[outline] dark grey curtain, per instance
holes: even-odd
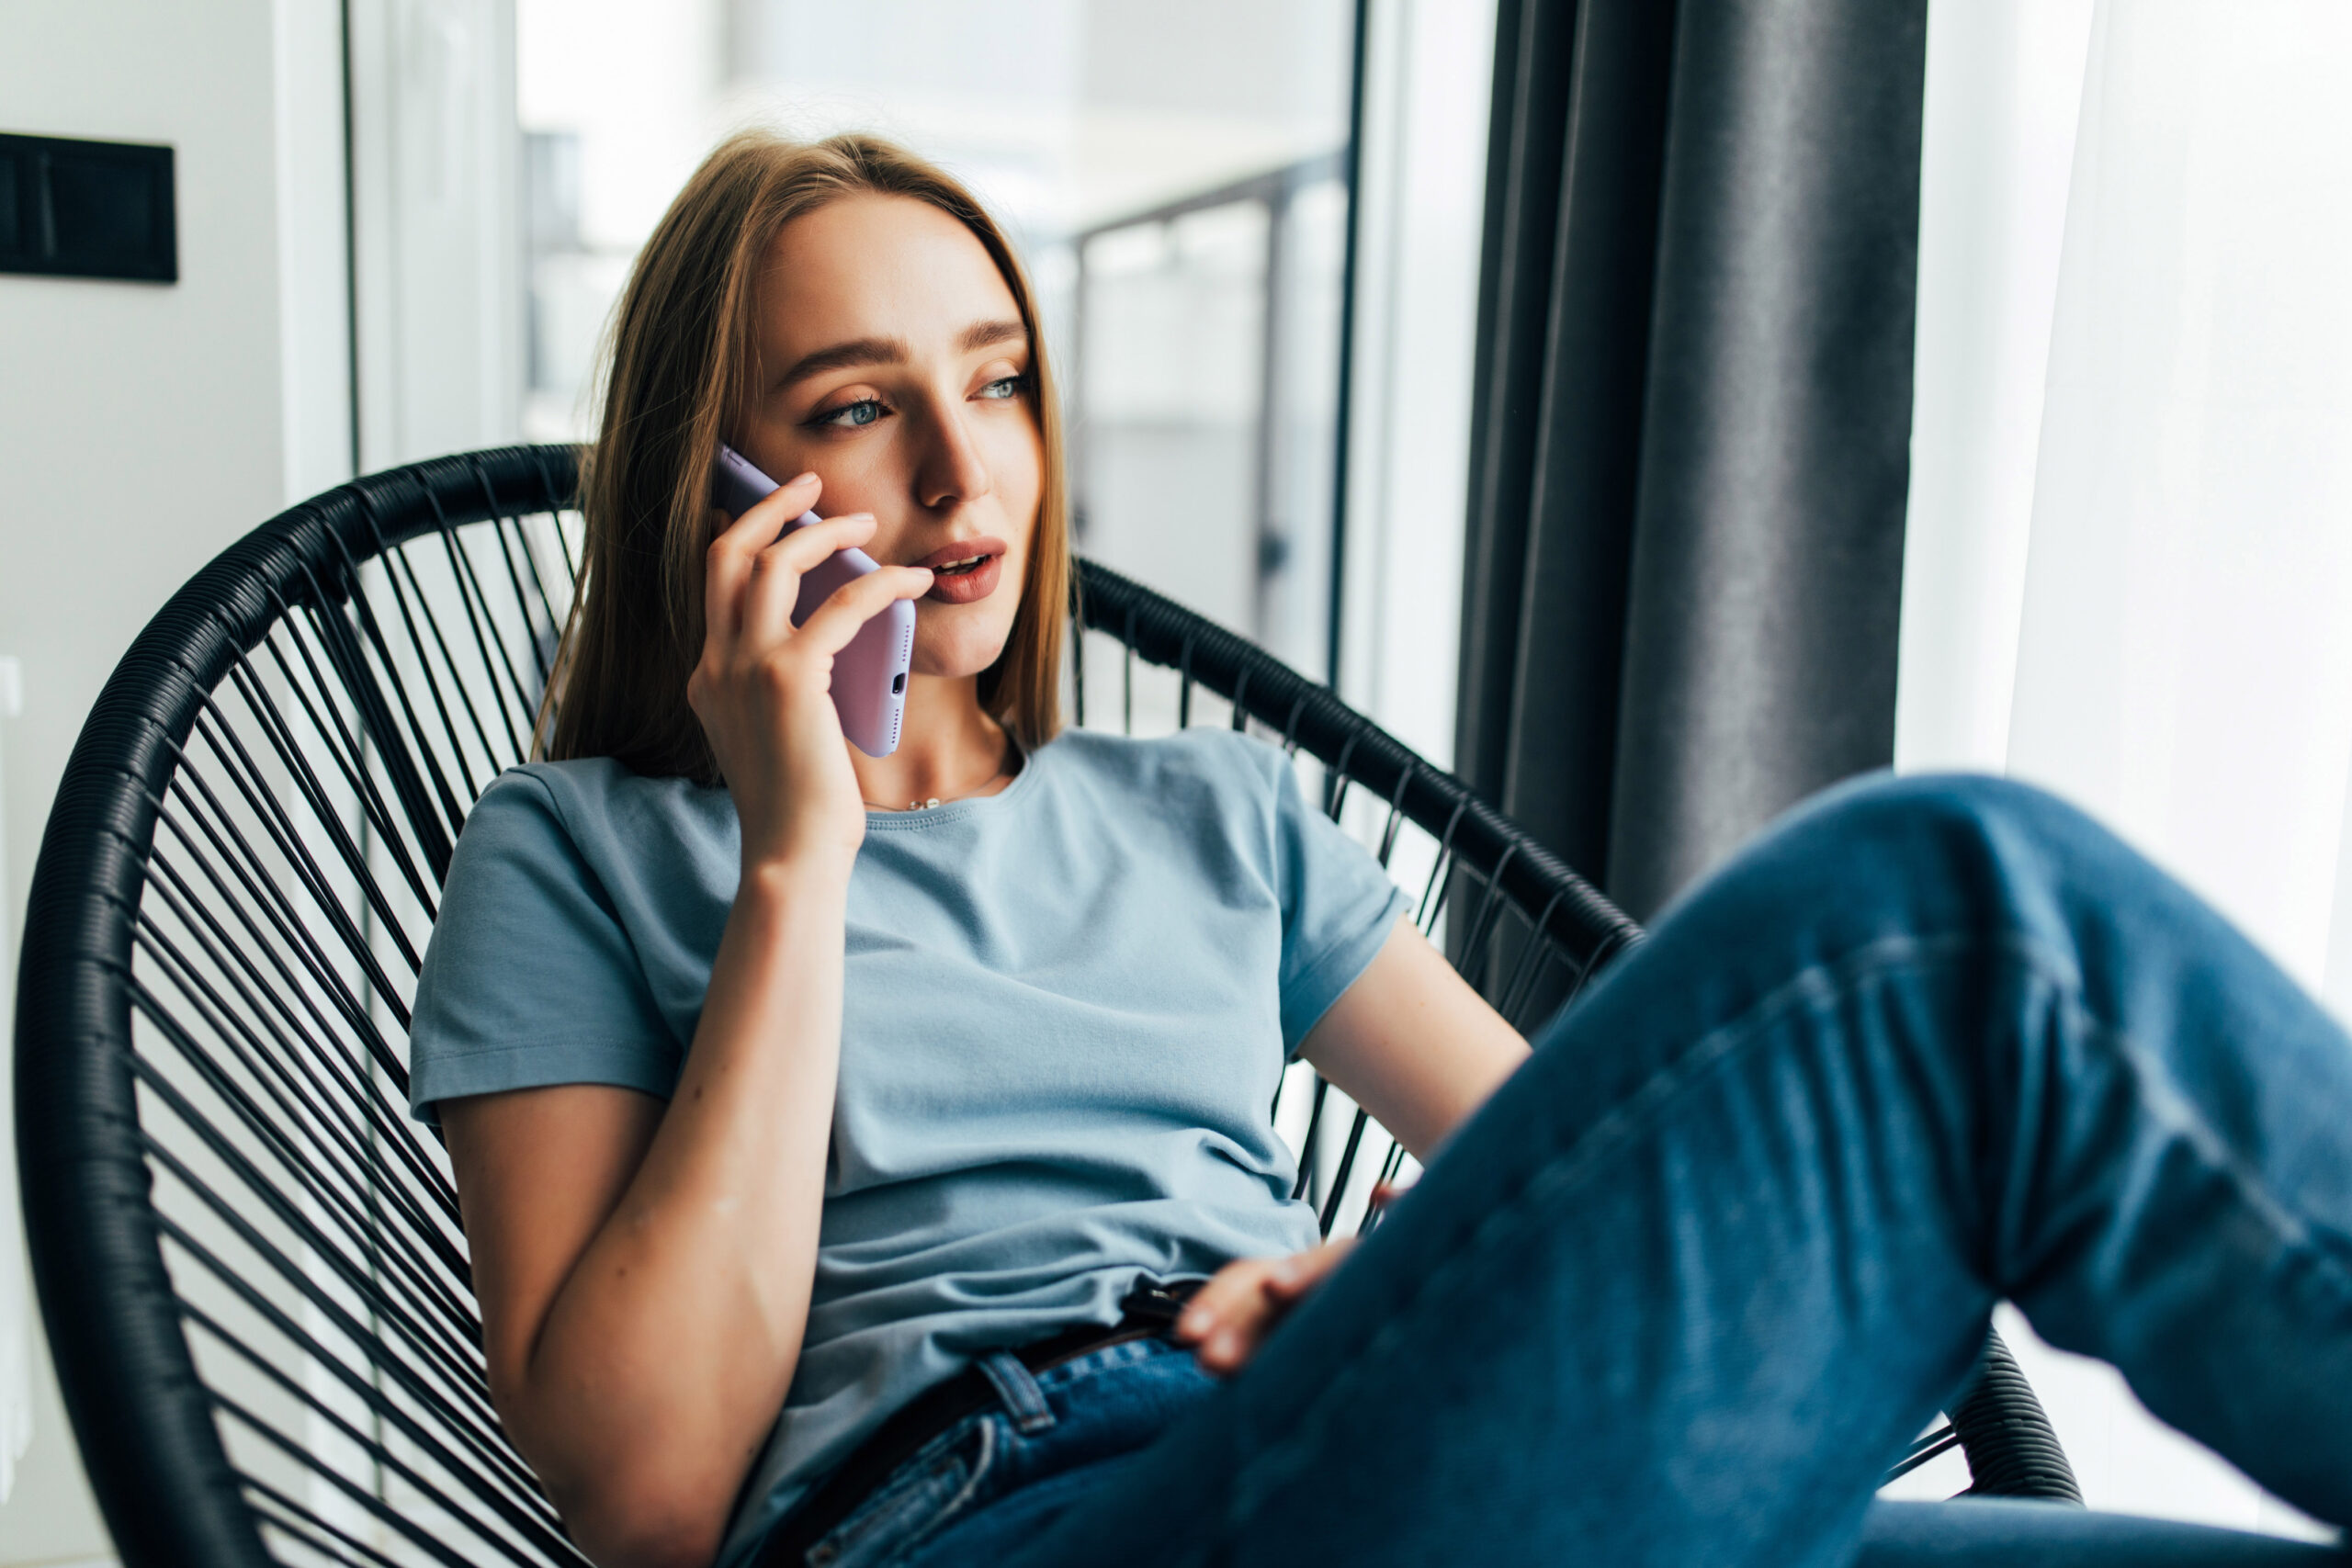
[[[1890,761],[1910,406],[1926,0],[1500,0],[1465,568],[1457,763],[1465,777],[1642,919],[1781,809],[1834,780]]]

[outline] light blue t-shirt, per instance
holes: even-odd
[[[718,1562],[739,1562],[777,1517],[890,1414],[978,1356],[1086,1323],[1112,1324],[1136,1280],[1204,1278],[1231,1258],[1294,1252],[1317,1239],[1313,1210],[1290,1199],[1295,1167],[1268,1112],[1286,1057],[1377,953],[1407,902],[1372,857],[1306,802],[1281,751],[1228,731],[1198,729],[1147,742],[1071,731],[1036,750],[1004,792],[919,812],[870,815],[847,895],[845,1007],[813,1301],[795,1380]],[[671,1094],[695,1032],[739,877],[739,824],[726,790],[638,775],[603,760],[526,765],[485,791],[460,836],[419,987],[412,1032],[413,1107],[481,1092],[585,1081]]]

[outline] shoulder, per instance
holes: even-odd
[[[561,1083],[612,1083],[665,1096],[674,1077],[682,1034],[665,1017],[644,966],[645,938],[667,929],[641,885],[661,874],[662,845],[639,846],[615,820],[650,785],[607,761],[529,765],[504,773],[485,788],[469,813],[450,865],[419,978],[410,1031],[412,1109],[423,1115],[441,1099]]]
[[[732,831],[731,803],[723,789],[708,789],[684,779],[639,775],[608,757],[551,762],[538,761],[506,770],[486,788],[468,817],[460,840],[461,852],[469,841],[487,847],[555,836],[594,858],[596,849],[627,841],[642,852],[659,852],[670,839],[695,840]]]
[[[531,820],[564,826],[571,818],[595,814],[621,782],[633,776],[613,760],[600,758],[555,762],[537,761],[507,769],[492,781],[467,815],[461,837],[494,833]]]
[[[725,790],[707,788],[684,778],[641,776],[613,759],[601,757],[556,761],[535,761],[507,770],[484,793],[481,804],[487,805],[497,795],[516,806],[526,800],[569,822],[591,820],[619,813],[677,816],[700,815],[712,796],[725,799]]]

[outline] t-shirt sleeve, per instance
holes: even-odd
[[[1286,1056],[1295,1056],[1306,1034],[1373,961],[1408,906],[1407,895],[1392,882],[1375,858],[1329,818],[1308,805],[1287,760],[1278,765],[1274,815],[1274,867],[1283,915],[1283,947],[1280,969],[1281,1019]]]
[[[683,1051],[661,1017],[625,927],[563,824],[547,786],[519,771],[503,776],[477,801],[456,847],[438,914],[420,976],[411,1031],[411,1111],[430,1122],[437,1100],[487,1092],[571,1083],[606,1083],[666,1097],[674,1086]]]

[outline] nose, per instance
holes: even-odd
[[[960,400],[943,400],[929,422],[928,440],[916,471],[917,500],[927,509],[944,512],[989,495],[994,486],[989,469],[967,422],[968,417]]]

